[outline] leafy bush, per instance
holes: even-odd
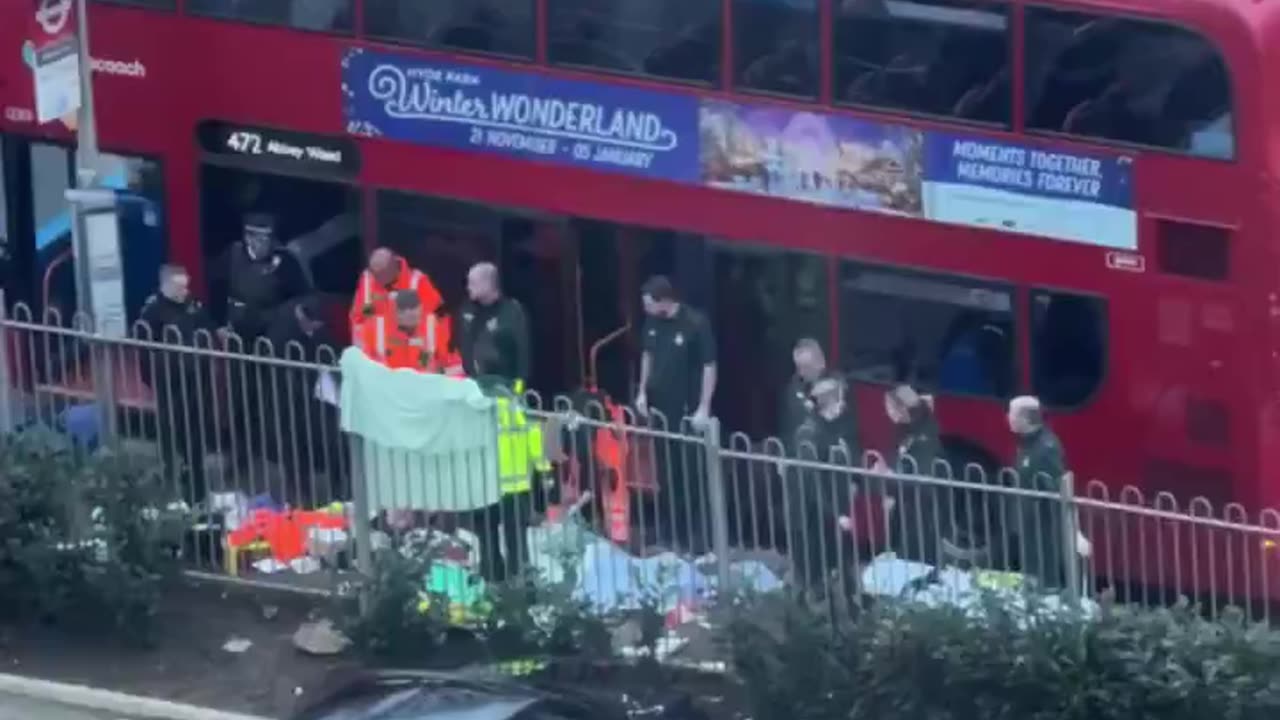
[[[83,554],[67,552],[61,548],[72,535],[73,518],[70,513],[73,503],[72,484],[68,480],[76,475],[76,465],[69,450],[54,436],[33,432],[22,437],[0,438],[0,618],[11,619],[34,616],[46,619],[64,615],[71,602],[71,591],[80,578],[78,570],[84,559]]]
[[[447,602],[433,602],[423,611],[421,597],[423,581],[430,569],[430,559],[424,552],[403,552],[383,550],[374,554],[373,574],[363,581],[357,592],[350,593],[341,599],[341,628],[358,652],[369,657],[401,663],[412,663],[428,659],[444,644],[448,623]]]
[[[560,582],[548,582],[536,572],[530,571],[523,576],[491,589],[492,611],[484,627],[484,638],[492,655],[500,659],[519,659],[531,656],[572,656],[601,659],[612,655],[612,634],[608,623],[586,603],[572,596],[577,577],[569,571]]]
[[[0,439],[0,620],[33,619],[71,625],[82,631],[113,631],[131,639],[146,640],[164,584],[176,576],[184,515],[175,511],[162,511],[166,498],[156,463],[133,456],[115,455],[105,451],[89,454],[78,451],[56,436],[36,430]]]
[[[572,597],[575,580],[571,573],[560,582],[551,583],[532,570],[505,583],[488,585],[476,620],[464,631],[449,614],[449,599],[433,594],[423,606],[424,579],[429,576],[433,564],[431,550],[424,545],[410,545],[399,550],[385,549],[374,554],[374,572],[357,590],[341,600],[342,629],[359,653],[376,660],[414,666],[456,664],[464,660],[526,660],[552,656],[605,657],[610,654],[612,637],[608,624],[584,603]]]
[[[734,667],[756,718],[888,720],[1194,720],[1211,716],[1247,720],[1280,717],[1280,635],[1264,626],[1247,624],[1238,612],[1208,621],[1185,604],[1172,609],[1105,608],[1101,618],[1092,620],[1061,613],[1034,612],[1029,624],[989,596],[979,612],[892,601],[846,614],[796,605],[788,600],[768,598],[737,609],[730,623]]]

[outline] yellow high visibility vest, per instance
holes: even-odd
[[[532,470],[546,471],[551,468],[544,456],[542,430],[540,422],[530,423],[518,403],[513,404],[509,397],[499,396],[495,398],[498,424],[498,463],[500,490],[503,495],[530,492],[532,488]]]

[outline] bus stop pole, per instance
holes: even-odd
[[[77,126],[77,148],[76,159],[78,184],[83,190],[91,187],[95,181],[99,162],[99,154],[94,97],[92,81],[92,62],[89,50],[89,24],[86,0],[77,0],[76,6],[81,104]]]
[[[78,316],[89,321],[92,372],[99,418],[99,438],[102,445],[114,442],[115,410],[113,376],[110,350],[100,337],[104,318],[94,317],[93,290],[90,241],[86,220],[86,202],[90,201],[89,193],[97,183],[100,159],[92,78],[92,63],[89,47],[89,20],[86,0],[76,0],[78,64],[81,103],[76,130],[76,186],[81,192],[68,192],[67,197],[72,217],[72,236]]]
[[[7,299],[3,288],[0,288],[0,438],[15,432],[16,424],[14,419],[15,397],[21,390],[10,386],[14,384],[10,376],[9,345],[12,337],[8,331]]]

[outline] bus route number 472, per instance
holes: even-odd
[[[229,132],[226,142],[227,147],[231,150],[238,153],[255,155],[259,155],[263,153],[263,145],[262,136],[256,132],[238,131]]]

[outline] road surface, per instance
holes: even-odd
[[[101,713],[62,706],[57,704],[4,693],[0,693],[0,720],[136,720],[111,713]]]

